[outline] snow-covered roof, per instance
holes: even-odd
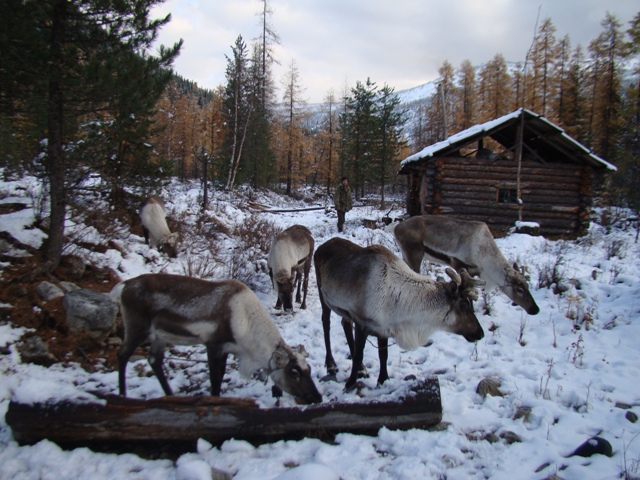
[[[616,172],[617,167],[603,159],[571,137],[562,129],[540,115],[526,109],[519,109],[501,117],[459,132],[440,142],[434,144],[408,157],[401,162],[402,167],[400,173],[407,173],[407,168],[413,163],[429,157],[440,156],[454,156],[459,149],[482,138],[489,136],[507,148],[511,148],[515,145],[520,116],[524,115],[525,128],[523,139],[525,144],[542,158],[551,162],[560,160],[564,162],[586,164],[596,168],[605,168]]]

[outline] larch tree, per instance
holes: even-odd
[[[619,20],[611,14],[607,14],[601,23],[603,30],[599,36],[589,44],[591,63],[591,70],[590,75],[592,91],[591,104],[591,137],[593,142],[592,147],[601,155],[613,161],[617,159],[616,141],[621,125],[621,85],[619,65],[624,56],[626,46]]]
[[[282,81],[283,91],[283,104],[286,110],[284,121],[284,132],[286,137],[285,144],[285,169],[286,195],[291,195],[296,176],[304,175],[304,167],[301,163],[300,148],[302,141],[302,134],[301,123],[304,105],[304,101],[302,95],[303,89],[300,83],[300,74],[295,60],[292,60],[286,73]]]
[[[466,130],[475,124],[475,107],[476,85],[476,77],[475,70],[469,59],[465,59],[460,66],[460,77],[459,86],[457,90],[457,101],[458,105],[457,112],[458,113],[456,122],[459,126],[459,130]]]

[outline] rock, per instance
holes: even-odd
[[[46,302],[64,296],[64,292],[62,289],[48,281],[44,281],[39,283],[36,289],[37,294]]]
[[[501,385],[500,382],[494,379],[487,378],[480,381],[477,387],[476,392],[482,396],[484,399],[487,395],[503,397],[504,395],[499,389]]]
[[[21,358],[24,363],[32,363],[44,366],[49,366],[57,362],[56,357],[49,352],[48,345],[38,335],[31,335],[33,336],[23,337],[23,341],[17,344],[16,346]]]
[[[523,418],[524,422],[528,422],[532,411],[531,407],[521,406],[519,407],[518,407],[515,414],[514,415],[514,420],[521,418]]]
[[[598,454],[607,455],[605,456],[612,457],[613,455],[613,450],[611,445],[606,439],[596,436],[591,438],[578,447],[570,456],[574,456],[589,457]]]
[[[519,443],[522,441],[520,437],[515,433],[511,431],[505,431],[500,434],[500,438],[502,438],[506,443],[510,445],[514,443]]]
[[[625,418],[632,423],[636,423],[638,419],[638,415],[633,412],[629,411],[627,411],[625,415]]]
[[[99,293],[89,289],[79,289],[68,292],[64,297],[63,306],[66,311],[66,320],[69,327],[72,331],[79,332],[86,332],[94,341],[103,346],[105,341],[114,327],[116,318],[118,311],[118,307],[110,298],[107,294]]]
[[[60,281],[60,285],[65,292],[69,292],[71,291],[80,289],[81,287],[71,282],[66,281],[62,281],[61,283]]]

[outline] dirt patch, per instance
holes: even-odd
[[[4,267],[2,271],[2,286],[0,290],[0,303],[4,304],[0,309],[0,321],[14,325],[34,329],[29,335],[37,335],[47,343],[50,352],[60,363],[77,362],[90,372],[97,368],[112,370],[117,368],[116,354],[117,345],[99,346],[84,334],[70,331],[67,324],[61,297],[46,302],[41,299],[35,290],[42,281],[47,281],[58,285],[65,280],[83,288],[87,288],[99,292],[108,293],[119,280],[112,271],[97,268],[91,265],[87,266],[81,279],[70,278],[64,265],[50,273],[42,273],[34,274],[43,261],[39,253],[35,252],[31,257],[21,257],[20,261]]]

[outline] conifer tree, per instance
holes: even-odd
[[[147,119],[169,76],[167,70],[180,50],[181,42],[169,49],[161,48],[157,56],[149,55],[149,49],[161,27],[170,20],[170,16],[151,21],[150,10],[161,0],[27,0],[20,2],[12,1],[13,15],[2,15],[2,27],[6,27],[17,17],[22,27],[11,40],[10,73],[2,79],[2,92],[9,92],[20,76],[25,89],[34,95],[25,102],[32,105],[41,104],[42,136],[46,138],[43,166],[50,192],[50,228],[44,251],[47,268],[55,268],[60,262],[64,240],[64,226],[67,206],[74,187],[82,181],[85,174],[104,163],[105,155],[116,164],[115,171],[134,158],[146,158],[145,141],[149,134],[150,126]],[[101,126],[104,134],[99,136],[95,126]],[[93,163],[96,153],[99,164]]]
[[[385,209],[385,188],[389,183],[394,169],[394,162],[397,158],[401,148],[405,143],[402,137],[403,126],[406,120],[406,112],[399,109],[400,101],[393,88],[385,84],[378,94],[377,103],[378,143],[377,153],[374,157],[372,163],[377,171],[374,176],[380,188],[380,208]]]
[[[590,78],[592,95],[591,102],[590,127],[592,146],[603,157],[613,161],[617,159],[616,140],[621,124],[621,88],[619,68],[619,64],[625,53],[625,44],[619,20],[611,14],[607,14],[601,23],[603,30],[599,36],[590,43],[589,48],[591,60]]]
[[[457,90],[458,104],[457,112],[458,112],[457,122],[460,130],[466,130],[475,124],[475,104],[474,100],[476,95],[476,78],[475,71],[469,59],[467,59],[462,62],[460,69],[460,85]]]
[[[232,58],[227,57],[226,78],[227,82],[224,94],[224,117],[229,129],[225,145],[228,157],[223,170],[226,176],[225,189],[232,189],[240,166],[253,106],[250,101],[249,62],[246,44],[240,34],[232,47]]]

